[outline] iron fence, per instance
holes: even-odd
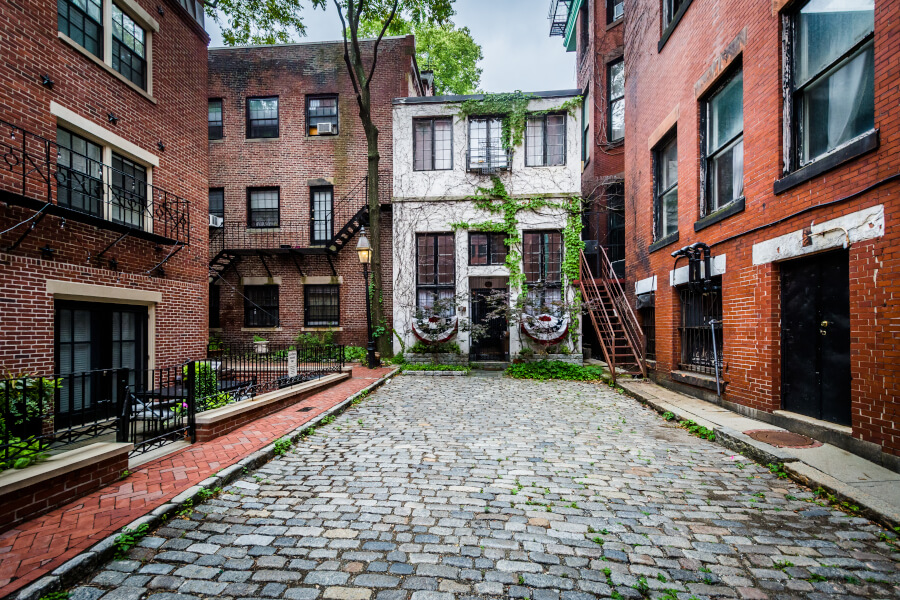
[[[148,183],[146,171],[138,165],[122,160],[119,168],[102,163],[96,157],[83,154],[0,119],[0,192],[5,192],[7,199],[18,197],[57,206],[67,210],[68,215],[108,222],[132,231],[148,233],[188,245],[190,241],[190,214],[188,201],[157,186]]]
[[[24,376],[0,380],[0,470],[26,466],[53,453],[73,448],[80,444],[106,440],[133,443],[133,454],[140,454],[179,440],[194,441],[196,414],[274,390],[284,389],[343,370],[345,349],[342,345],[283,347],[259,352],[255,347],[209,350],[208,358],[157,369],[110,369],[45,376]]]
[[[720,277],[707,281],[687,284],[680,289],[681,305],[681,369],[715,375],[717,370],[721,371],[723,364],[722,354],[723,348],[722,317],[722,290]]]

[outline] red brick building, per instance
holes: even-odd
[[[717,372],[724,405],[786,427],[807,432],[896,469],[900,463],[900,382],[896,339],[900,333],[897,218],[900,214],[900,29],[897,3],[889,0],[744,2],[672,0],[626,1],[625,166],[627,276],[634,284],[638,304],[655,324],[655,379],[715,401]]]
[[[62,0],[52,3],[30,0],[0,6],[3,39],[0,53],[0,252],[0,371],[44,375],[120,367],[153,368],[203,356],[206,341],[207,267],[207,147],[203,139],[208,37],[203,28],[202,2],[189,0]]]
[[[577,86],[585,99],[582,117],[582,195],[584,199],[583,239],[605,250],[618,275],[625,275],[624,167],[624,29],[624,0],[551,0],[551,36],[561,36],[567,51],[576,53]],[[599,277],[601,256],[599,248],[594,253],[594,245],[589,243],[587,257],[593,274]],[[598,342],[593,328],[585,327],[585,345],[591,346],[595,354],[599,355]]]
[[[367,336],[363,273],[355,249],[359,227],[367,222],[366,184],[367,147],[353,87],[346,70],[343,41],[210,50],[209,56],[210,252],[210,332],[228,344],[248,343],[255,335],[279,344],[293,341],[299,334],[333,332],[338,343],[364,346]],[[392,155],[391,100],[396,97],[426,95],[429,90],[416,65],[413,36],[385,38],[379,47],[378,66],[372,88],[372,104],[379,137],[382,170],[380,194],[388,203],[382,210],[382,245],[385,309],[389,329],[392,291],[390,191]]]

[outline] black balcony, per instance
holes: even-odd
[[[570,7],[572,0],[551,0],[548,18],[551,24],[550,33],[550,37],[559,36],[564,36],[567,24]]]
[[[22,206],[47,214],[51,214],[166,245],[186,245],[190,243],[190,229],[189,202],[183,198],[146,182],[146,177],[136,171],[126,172],[60,146],[56,143],[4,121],[0,121],[0,199],[10,204]]]
[[[483,146],[479,148],[470,148],[466,153],[466,170],[470,172],[486,175],[492,175],[501,171],[510,170],[512,163],[512,154],[510,150],[496,146]]]

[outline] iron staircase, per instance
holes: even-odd
[[[366,204],[334,235],[327,246],[328,251],[333,254],[339,253],[363,226],[369,225],[369,206]]]
[[[587,313],[600,343],[603,357],[608,366],[613,385],[619,375],[625,374],[635,377],[645,378],[647,374],[643,348],[643,333],[621,285],[613,270],[613,266],[604,248],[599,245],[600,259],[600,276],[596,279],[585,256],[581,251],[581,275],[579,282],[585,312]]]

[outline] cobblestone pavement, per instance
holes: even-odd
[[[539,600],[590,600],[596,598],[900,598],[900,556],[875,524],[814,503],[812,494],[711,442],[694,437],[626,397],[603,386],[581,383],[515,381],[506,379],[400,377],[299,444],[291,452],[246,475],[216,496],[142,539],[126,559],[113,562],[72,591],[71,600],[177,600],[183,598],[285,598],[291,600],[447,600],[499,596]]]

